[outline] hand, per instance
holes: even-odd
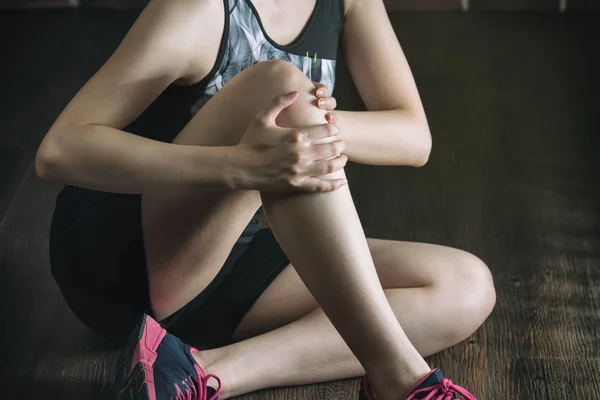
[[[316,97],[318,98],[317,105],[319,108],[324,109],[330,111],[334,110],[337,106],[337,102],[335,98],[328,96],[328,89],[326,85],[318,82],[312,81],[312,82],[316,89]],[[333,113],[327,113],[326,116],[327,121],[331,123],[337,123],[337,116]]]
[[[269,105],[255,116],[238,145],[234,147],[235,163],[241,167],[239,189],[246,189],[276,191],[289,191],[296,190],[312,192],[327,192],[336,190],[347,182],[343,179],[326,180],[315,177],[337,171],[344,167],[348,158],[341,154],[345,148],[345,144],[336,138],[340,131],[336,124],[328,123],[302,128],[283,128],[276,125],[275,121],[280,112],[296,100],[298,94],[295,90],[289,94],[275,97]]]

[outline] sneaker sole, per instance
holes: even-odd
[[[166,334],[166,330],[162,328],[159,324],[148,316],[144,316],[132,334],[127,345],[122,351],[119,358],[119,363],[117,369],[117,378],[116,387],[120,389],[116,397],[120,400],[156,400],[156,394],[154,384],[153,365],[157,357],[156,351],[162,340]]]

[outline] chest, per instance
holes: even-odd
[[[293,42],[302,32],[310,20],[318,0],[245,0],[252,3],[258,14],[264,29],[271,39],[280,45],[284,46]],[[319,0],[322,1],[330,1],[328,0]]]

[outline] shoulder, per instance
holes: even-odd
[[[220,43],[223,31],[225,14],[223,0],[151,0],[135,23],[141,25],[138,29],[138,35],[146,36],[144,42],[160,52],[156,57],[174,57],[185,63],[182,79],[193,77],[208,72],[211,68]]]
[[[197,40],[196,34],[208,32],[219,24],[216,22],[223,19],[224,13],[223,0],[151,0],[141,14],[136,24],[142,21],[146,27],[146,33],[155,36],[164,37],[168,39],[176,38],[181,41],[184,45]]]

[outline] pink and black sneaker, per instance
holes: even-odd
[[[455,396],[459,395],[466,400],[478,400],[473,395],[463,388],[454,384],[448,379],[444,378],[442,371],[438,369],[434,369],[417,384],[406,400],[459,400],[460,398]],[[359,400],[375,400],[371,393],[369,383],[366,375],[363,379],[359,396]]]
[[[119,400],[218,400],[221,383],[219,378],[210,374],[206,375],[191,355],[198,350],[180,341],[177,337],[168,333],[153,319],[149,315],[144,315],[136,327],[126,347],[122,352],[117,370],[115,385]],[[218,384],[217,390],[208,386],[209,378],[214,378]]]

